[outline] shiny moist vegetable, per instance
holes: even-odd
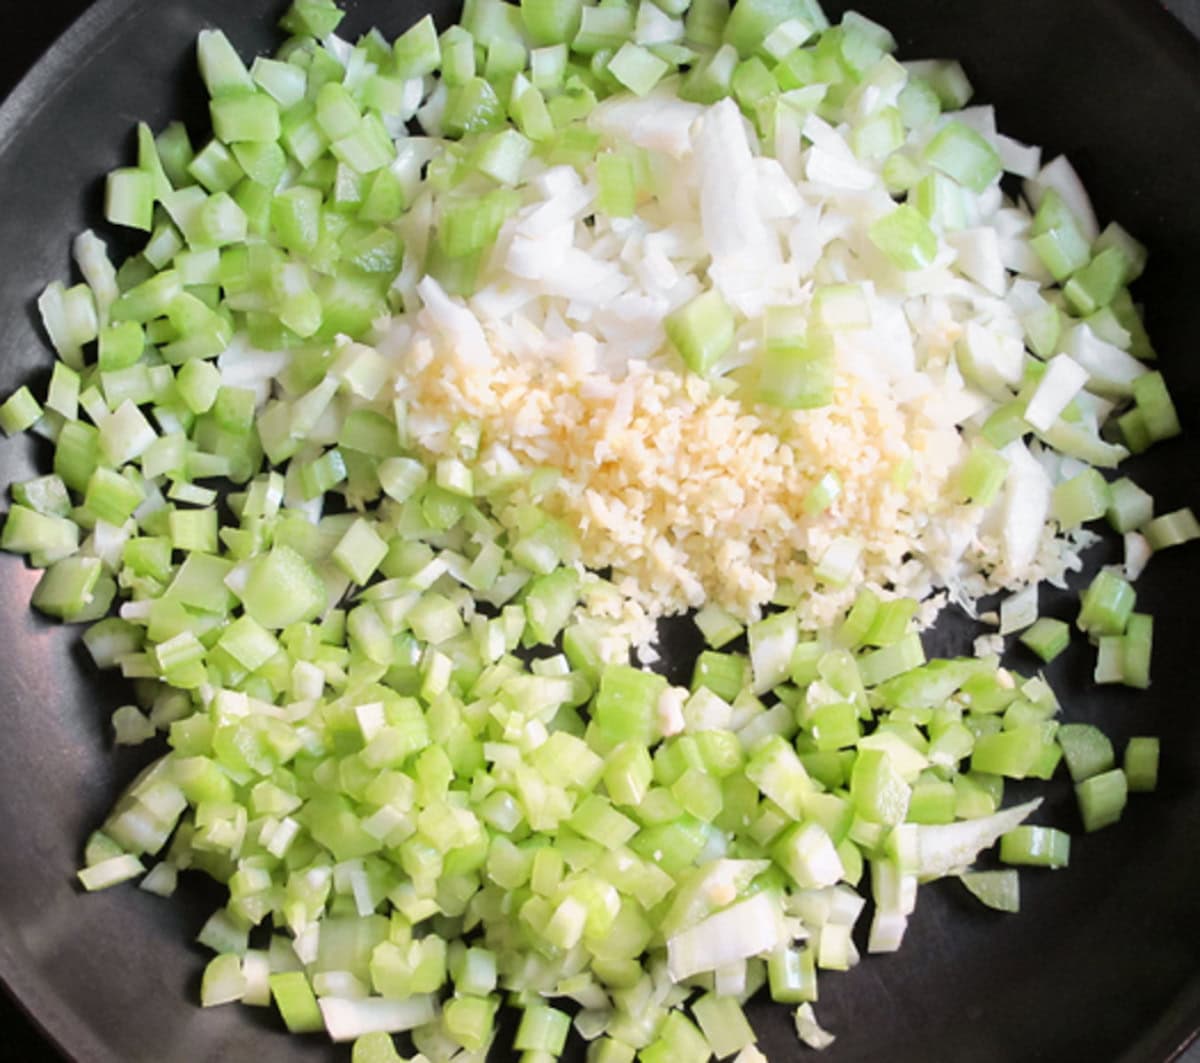
[[[210,99],[211,129],[138,127],[136,160],[108,175],[106,219],[143,235],[142,250],[116,267],[92,231],[74,242],[81,283],[51,282],[37,303],[57,359],[44,397],[20,386],[0,407],[4,432],[34,431],[54,444],[53,469],[13,489],[0,543],[42,569],[32,605],[84,630],[91,658],[129,679],[133,698],[112,716],[118,743],[166,742],[89,840],[79,881],[89,891],[128,881],[169,896],[181,870],[205,872],[229,891],[198,937],[214,954],[201,979],[201,1003],[274,1006],[287,1030],[352,1042],[354,1063],[484,1058],[504,1007],[517,1009],[513,1046],[528,1062],[553,1058],[581,1038],[595,1063],[761,1058],[742,1006],[758,993],[792,1009],[799,1038],[817,1049],[834,1040],[816,1021],[817,975],[859,962],[855,931],[871,897],[868,951],[899,948],[921,883],[952,876],[992,909],[1019,909],[1019,866],[1066,867],[1074,826],[1037,823],[1041,798],[1005,806],[1006,781],[1070,776],[1085,831],[1103,829],[1158,778],[1159,742],[1143,735],[1119,750],[1090,723],[1064,723],[1051,685],[1001,662],[1010,634],[1048,663],[1081,631],[1096,647],[1096,682],[1148,686],[1154,621],[1139,609],[1135,582],[1154,552],[1200,535],[1189,508],[1156,517],[1152,497],[1112,468],[1180,428],[1131,293],[1147,253],[1116,223],[1101,229],[1073,168],[1003,136],[954,61],[897,62],[888,30],[852,12],[832,26],[814,0],[588,6],[569,0],[473,0],[444,32],[426,16],[397,39],[337,37],[342,14],[329,0],[296,0],[278,54],[246,62],[218,29],[199,32],[198,65]],[[1072,617],[1039,616],[1039,583],[1066,584],[1103,518],[1125,539],[1125,565],[1095,574]],[[927,659],[921,633],[949,602],[971,613],[999,591],[998,627],[969,658]],[[658,619],[688,613],[704,643],[685,686],[654,671]]]

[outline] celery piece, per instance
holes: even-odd
[[[893,826],[905,820],[911,795],[911,788],[899,774],[890,755],[882,749],[866,749],[859,752],[851,775],[850,794],[858,815],[870,822]]]
[[[533,44],[540,47],[569,43],[574,39],[580,27],[583,6],[580,0],[521,0],[520,7],[522,21]]]
[[[214,133],[221,141],[229,145],[240,142],[274,142],[279,138],[281,131],[279,105],[268,94],[256,92],[215,98],[209,103]]]
[[[1081,817],[1086,831],[1092,832],[1119,821],[1127,801],[1128,788],[1124,772],[1117,768],[1090,777],[1076,785],[1075,789]]]
[[[1160,750],[1160,740],[1155,737],[1131,737],[1125,749],[1123,768],[1129,792],[1149,792],[1155,790],[1157,786]]]
[[[1020,635],[1020,641],[1047,663],[1053,660],[1068,647],[1070,639],[1069,624],[1056,618],[1040,617]]]
[[[708,104],[714,103],[731,93],[733,76],[738,66],[738,53],[732,45],[727,44],[722,46],[706,59],[695,64],[680,83],[679,94],[681,98],[693,102]]]
[[[1164,440],[1179,435],[1181,428],[1176,410],[1161,374],[1157,372],[1149,372],[1134,380],[1132,386],[1135,403],[1151,442]]]
[[[404,1063],[397,1050],[391,1034],[380,1029],[364,1033],[354,1039],[352,1047],[350,1063]]]
[[[1183,544],[1200,537],[1200,525],[1189,506],[1160,516],[1149,521],[1140,529],[1152,548],[1156,551]]]
[[[1103,516],[1109,511],[1111,500],[1109,485],[1097,469],[1088,469],[1083,472],[1056,485],[1053,492],[1051,509],[1054,518],[1063,530],[1074,528]]]
[[[711,1058],[711,1052],[703,1035],[696,1025],[679,1010],[670,1010],[661,1026],[657,1038],[639,1052],[639,1058],[647,1063],[701,1063]]]
[[[302,186],[295,186],[276,193],[271,206],[271,221],[278,239],[283,247],[294,252],[301,253],[314,250],[319,236],[322,196],[318,189]]]
[[[438,242],[449,256],[459,257],[480,251],[492,244],[505,220],[516,208],[518,202],[513,191],[508,189],[498,189],[484,196],[467,200],[450,199],[444,202],[438,233]]]
[[[868,238],[899,270],[910,271],[924,269],[932,264],[938,252],[938,239],[925,219],[914,207],[904,204],[872,223],[868,230]]]
[[[95,339],[101,324],[96,312],[96,301],[86,283],[69,288],[57,281],[51,281],[37,299],[37,311],[59,357],[74,370],[83,370],[83,346]]]
[[[101,563],[98,558],[75,556],[69,556],[53,563],[44,570],[32,594],[31,603],[33,607],[46,614],[66,619],[84,609],[90,602],[101,575]]]
[[[778,1003],[797,1004],[817,1000],[815,952],[812,948],[799,949],[786,947],[777,949],[770,953],[767,960],[768,982],[771,999]]]
[[[695,662],[690,688],[694,691],[702,687],[710,690],[724,700],[732,702],[745,687],[749,676],[746,658],[740,655],[719,653],[705,650],[700,653]]]
[[[317,1032],[324,1029],[324,1021],[306,976],[302,971],[288,971],[270,975],[269,982],[272,997],[289,1031],[293,1033]]]
[[[154,142],[159,160],[166,177],[174,188],[181,188],[191,183],[188,168],[194,155],[186,128],[181,122],[176,121],[170,123],[159,133]]]
[[[441,48],[435,23],[431,15],[426,15],[395,40],[393,47],[394,74],[401,79],[421,77],[433,73],[441,63]]]
[[[810,409],[828,405],[833,401],[836,361],[827,344],[818,340],[810,342],[769,341],[759,355],[755,397],[766,404],[786,409]]]
[[[1083,317],[1109,305],[1127,281],[1131,266],[1123,251],[1114,245],[1098,252],[1087,265],[1075,273],[1064,287],[1063,292],[1071,306]]]
[[[1046,745],[1041,727],[1035,724],[1028,724],[992,734],[982,734],[976,739],[970,765],[974,771],[1014,778],[1027,778],[1035,773],[1037,762]]]
[[[299,36],[307,36],[318,39],[323,39],[335,31],[344,16],[344,12],[331,0],[294,0],[279,22],[280,27],[289,33]]]
[[[1057,281],[1063,281],[1087,264],[1090,255],[1086,239],[1072,220],[1066,220],[1057,226],[1033,237],[1030,243],[1038,257]]]
[[[12,493],[15,502],[46,516],[65,517],[70,515],[72,503],[65,484],[58,476],[46,475],[22,482],[17,482],[12,485]]]
[[[614,745],[627,740],[634,740],[649,744],[657,732],[657,702],[667,685],[663,677],[624,665],[607,665],[601,673],[600,684],[591,710],[593,723]]]
[[[630,41],[625,41],[607,65],[607,69],[619,83],[637,96],[645,96],[670,69],[669,64],[645,48]]]
[[[633,36],[634,24],[634,13],[631,8],[619,7],[596,7],[584,6],[580,13],[579,27],[570,45],[572,51],[581,55],[591,56],[605,50],[616,51]]]
[[[805,513],[809,516],[815,516],[826,511],[838,498],[841,494],[843,485],[839,476],[836,471],[830,470],[824,474],[805,495],[803,506]]]
[[[189,174],[209,193],[224,192],[235,186],[244,176],[244,172],[229,148],[217,139],[208,142],[195,156],[189,165]],[[191,228],[188,222],[188,208],[194,202],[198,202],[199,189],[185,189],[171,194],[170,198],[164,198],[163,203],[184,234],[188,235]]]
[[[907,817],[907,822],[928,825],[952,823],[955,818],[957,803],[957,795],[952,783],[941,779],[930,773],[923,773],[914,784]]]
[[[959,876],[963,884],[975,897],[988,907],[998,911],[1011,912],[1018,912],[1020,907],[1019,892],[1019,873],[1014,869],[1008,870],[978,871],[966,872]]]
[[[536,577],[526,587],[524,605],[529,631],[538,644],[551,645],[569,621],[579,596],[579,577],[572,569],[559,568],[552,572]]]
[[[469,133],[477,132],[500,125],[503,119],[503,106],[492,85],[481,77],[475,76],[449,90],[442,121],[448,134],[455,136],[463,136]]]
[[[915,631],[892,643],[864,655],[857,662],[862,681],[867,686],[875,686],[920,666],[926,661],[921,638]]]
[[[525,84],[518,88],[514,84],[514,90],[510,99],[509,112],[513,121],[524,136],[536,143],[547,142],[554,134],[554,123],[542,92],[537,85]]]
[[[979,134],[961,122],[952,120],[944,126],[925,148],[923,155],[926,162],[976,193],[981,193],[1003,173],[1000,158],[993,147]]]
[[[1056,740],[1062,748],[1072,780],[1077,783],[1109,770],[1114,766],[1115,758],[1111,742],[1104,733],[1092,725],[1076,723],[1067,723],[1060,726],[1056,733]]]
[[[999,854],[1002,861],[1009,864],[1047,867],[1055,869],[1066,867],[1069,863],[1070,847],[1070,836],[1060,830],[1050,827],[1023,825],[1001,836]]]
[[[743,631],[743,625],[733,616],[710,601],[695,613],[693,619],[709,647],[717,650],[737,638]]]
[[[1109,523],[1116,532],[1123,534],[1140,528],[1153,518],[1153,497],[1128,478],[1122,477],[1109,484],[1109,502],[1106,512]]]
[[[122,168],[110,172],[107,178],[105,197],[105,217],[112,223],[149,232],[153,225],[154,190],[151,175],[140,169]]]
[[[255,558],[250,564],[246,582],[239,594],[247,613],[266,628],[280,629],[298,621],[314,619],[326,607],[325,585],[304,558],[290,547],[278,545],[267,553]]]
[[[345,532],[332,552],[331,558],[353,582],[361,586],[366,584],[382,562],[389,548],[370,522],[358,517]]]
[[[730,85],[735,98],[746,114],[753,114],[766,100],[772,100],[778,95],[779,86],[767,65],[756,56],[738,64],[734,70]]]
[[[703,377],[709,373],[733,343],[735,323],[733,313],[717,290],[713,289],[698,296],[666,318],[664,325],[669,339],[689,369]]]
[[[492,1039],[494,1018],[499,1005],[498,1000],[484,997],[457,996],[446,1004],[443,1013],[443,1020],[447,1033],[467,1050],[477,1052],[485,1049]]]
[[[713,1054],[720,1058],[732,1055],[755,1042],[757,1038],[746,1018],[741,1006],[736,999],[708,992],[690,1006]]]
[[[215,98],[231,95],[237,95],[254,89],[254,85],[245,66],[225,34],[219,30],[201,30],[197,39],[197,52],[200,71],[210,97]]]
[[[107,888],[129,880],[142,874],[145,868],[135,855],[120,854],[90,865],[76,873],[81,885],[89,892]]]
[[[636,178],[632,159],[627,154],[609,152],[599,156],[596,161],[597,195],[597,206],[612,217],[632,217],[636,209]]]
[[[0,428],[8,437],[26,430],[35,424],[43,414],[42,408],[27,387],[21,386],[8,397],[0,407]]]
[[[862,635],[861,644],[869,646],[885,646],[898,641],[907,634],[912,620],[919,607],[919,603],[913,598],[899,598],[879,603],[869,629]]]
[[[567,1013],[545,1005],[531,1005],[524,1009],[514,1040],[514,1047],[519,1051],[547,1053],[556,1056],[562,1052],[570,1026],[570,1017]]]
[[[1083,593],[1077,627],[1093,636],[1122,635],[1136,602],[1136,594],[1131,584],[1111,571],[1102,569]]]
[[[769,34],[782,23],[795,18],[816,30],[825,29],[829,24],[817,3],[806,0],[742,0],[733,6],[724,28],[723,39],[734,46],[743,58],[749,58],[757,52]]]
[[[3,530],[0,534],[0,548],[8,551],[28,554],[34,557],[43,565],[49,564],[75,553],[79,549],[79,526],[64,517],[41,513],[14,503],[4,521]]]
[[[263,56],[257,56],[250,69],[250,74],[256,85],[266,93],[282,108],[287,109],[299,103],[304,99],[306,87],[306,79],[304,71],[296,65]]]
[[[1121,669],[1120,680],[1127,685],[1141,689],[1149,688],[1153,632],[1153,616],[1135,612],[1129,616],[1121,648]]]
[[[184,364],[176,376],[176,390],[183,402],[192,412],[197,414],[207,412],[214,404],[221,386],[221,375],[216,366],[208,362],[193,360]]]

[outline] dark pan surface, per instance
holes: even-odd
[[[1200,731],[1195,694],[1200,563],[1193,548],[1156,557],[1141,585],[1141,603],[1157,615],[1155,685],[1148,694],[1087,690],[1088,654],[1081,652],[1051,672],[1071,719],[1099,721],[1116,737],[1161,732],[1165,751],[1161,792],[1134,801],[1119,827],[1077,841],[1069,871],[1023,876],[1023,913],[1007,918],[980,909],[952,882],[924,889],[902,952],[823,979],[818,1015],[840,1038],[823,1057],[831,1063],[858,1061],[992,1063],[1107,1061],[1161,1063],[1174,1058],[1200,1021]],[[149,752],[113,754],[106,719],[127,693],[88,667],[75,630],[48,624],[27,609],[35,575],[8,555],[0,557],[0,707],[0,977],[68,1056],[83,1063],[243,1063],[257,1059],[348,1060],[319,1038],[286,1038],[268,1013],[233,1007],[203,1011],[195,1005],[204,954],[190,943],[218,894],[193,881],[168,903],[127,886],[85,899],[72,884],[83,841]],[[1117,218],[1152,248],[1151,268],[1137,288],[1188,434],[1127,466],[1168,507],[1200,503],[1200,376],[1195,337],[1200,334],[1200,207],[1200,47],[1152,0],[864,0],[855,6],[893,28],[906,58],[949,53],[963,60],[983,102],[995,103],[1003,131],[1072,156],[1104,219]],[[100,176],[129,158],[136,119],[158,126],[179,115],[198,127],[204,113],[192,56],[193,37],[204,25],[222,25],[243,52],[270,49],[283,0],[104,0],[86,13],[0,109],[0,393],[48,377],[50,357],[30,309],[46,280],[67,275],[70,237],[100,219]],[[84,4],[76,0],[27,5],[4,0],[6,65],[19,70]],[[350,31],[376,23],[391,36],[427,9],[410,0],[350,0]],[[766,1005],[753,1010],[764,1050],[774,1060],[800,1057],[787,1010]],[[0,480],[5,484],[45,468],[47,451],[25,438],[0,443]],[[54,1060],[58,1054],[29,1035],[14,1012],[0,1036],[0,1059]],[[1078,828],[1068,786],[1056,784],[1045,814],[1063,827]],[[937,649],[963,648],[963,626],[950,624],[939,633]],[[450,16],[449,0],[434,0],[435,15]],[[1195,20],[1196,3],[1179,5]]]

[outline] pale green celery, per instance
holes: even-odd
[[[441,48],[436,27],[431,16],[427,15],[412,26],[396,40],[393,49],[394,72],[396,76],[405,79],[423,76],[435,72],[441,61]]]
[[[1092,725],[1077,723],[1065,723],[1058,728],[1056,739],[1062,748],[1072,780],[1077,783],[1111,769],[1115,763],[1115,756],[1111,742],[1104,733]]]
[[[72,368],[78,370],[83,368],[82,347],[97,337],[99,324],[94,295],[86,285],[78,285],[68,288],[55,280],[47,285],[39,297],[37,303],[42,323],[59,357]]]
[[[1171,438],[1180,434],[1181,428],[1176,411],[1161,374],[1157,372],[1149,372],[1133,381],[1133,393],[1137,411],[1141,416],[1149,441],[1154,442]]]
[[[30,428],[42,417],[43,409],[26,386],[21,386],[8,397],[0,407],[0,428],[6,435],[11,436]]]
[[[668,337],[690,369],[700,375],[707,375],[732,344],[735,324],[732,312],[718,292],[714,289],[699,296],[669,316],[665,322]]]
[[[1153,632],[1153,616],[1135,612],[1130,615],[1121,642],[1121,670],[1120,681],[1127,685],[1142,689],[1149,688]]]
[[[570,1017],[567,1013],[545,1005],[532,1005],[525,1008],[514,1039],[514,1047],[520,1051],[546,1052],[555,1055],[562,1052],[570,1026]]]
[[[1154,505],[1153,497],[1128,478],[1122,477],[1109,484],[1109,502],[1106,512],[1109,523],[1115,531],[1122,534],[1141,528],[1152,520]]]
[[[387,553],[387,543],[378,533],[372,523],[359,517],[345,532],[332,554],[332,558],[356,584],[365,585],[382,562]]]
[[[1147,522],[1140,530],[1155,551],[1179,545],[1200,537],[1200,525],[1190,508],[1186,507],[1160,516]]]
[[[591,56],[605,50],[616,50],[631,38],[634,25],[634,14],[631,8],[595,8],[584,6],[580,13],[579,28],[570,43],[571,50],[582,55]]]
[[[1111,508],[1111,495],[1108,483],[1097,469],[1089,469],[1055,486],[1052,499],[1052,514],[1062,529],[1071,529],[1104,516]]]
[[[1157,788],[1160,750],[1160,740],[1154,737],[1132,737],[1127,744],[1124,757],[1123,768],[1129,792],[1150,792]]]
[[[344,16],[344,12],[331,0],[293,0],[287,11],[281,19],[279,24],[281,28],[292,34],[322,39],[335,31]]]
[[[1109,570],[1102,570],[1083,593],[1077,625],[1080,629],[1094,636],[1113,636],[1123,634],[1136,600],[1135,591],[1129,583]]]
[[[858,659],[858,666],[864,685],[874,686],[907,672],[924,664],[926,659],[920,636],[915,632],[904,636],[899,640],[865,655]]]
[[[731,93],[733,77],[738,67],[738,52],[732,45],[725,44],[689,70],[680,84],[679,91],[681,98],[694,102],[706,104],[714,103]]]
[[[803,504],[805,513],[810,516],[815,516],[823,512],[836,502],[841,493],[842,487],[841,479],[835,471],[831,470],[823,475],[805,496]]]
[[[269,980],[271,995],[289,1031],[293,1033],[303,1033],[324,1030],[324,1021],[306,976],[299,970],[272,974]]]
[[[1051,827],[1022,825],[1003,835],[1000,840],[1000,859],[1007,864],[1038,866],[1059,869],[1068,865],[1070,853],[1070,836],[1062,831]]]
[[[963,873],[960,878],[966,888],[985,905],[995,910],[1007,912],[1018,912],[1020,907],[1019,873],[1014,870],[972,871]]]
[[[933,263],[938,251],[938,241],[936,235],[920,212],[905,203],[873,223],[868,230],[868,235],[873,244],[882,251],[897,268],[906,271],[925,269]]]
[[[1047,617],[1040,617],[1020,635],[1020,641],[1047,663],[1054,659],[1066,649],[1070,641],[1069,625],[1060,620]]]
[[[1090,832],[1101,829],[1118,821],[1127,802],[1128,787],[1124,773],[1119,769],[1113,769],[1100,774],[1094,775],[1077,784],[1075,788],[1081,816],[1086,831]]]
[[[838,587],[846,585],[852,577],[862,553],[862,543],[858,540],[844,535],[832,541],[815,568],[815,574],[823,581],[831,586]]]

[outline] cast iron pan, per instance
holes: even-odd
[[[924,889],[903,950],[822,980],[819,1016],[840,1038],[824,1057],[830,1063],[859,1061],[989,1063],[1108,1061],[1159,1063],[1178,1058],[1200,1019],[1200,724],[1196,704],[1200,556],[1193,547],[1153,559],[1140,599],[1157,617],[1154,687],[1149,693],[1088,690],[1088,653],[1081,651],[1051,672],[1072,719],[1098,721],[1115,736],[1161,733],[1165,752],[1160,792],[1135,799],[1120,826],[1077,840],[1069,871],[1024,875],[1022,914],[1011,918],[982,910],[953,882]],[[75,630],[46,623],[27,609],[35,574],[7,554],[0,563],[0,978],[64,1054],[83,1063],[243,1063],[260,1059],[347,1060],[321,1038],[288,1038],[268,1011],[231,1007],[203,1011],[195,1005],[204,954],[189,942],[220,897],[203,882],[186,882],[176,899],[166,902],[128,886],[85,898],[72,883],[83,840],[151,751],[114,753],[106,719],[128,692],[87,665]],[[1200,504],[1199,332],[1200,48],[1153,0],[863,0],[857,6],[896,31],[906,57],[949,54],[963,59],[982,100],[996,104],[1004,132],[1070,154],[1092,192],[1101,218],[1118,218],[1152,248],[1151,267],[1138,287],[1187,435],[1128,465],[1133,476],[1171,505]],[[194,69],[193,42],[200,27],[219,24],[244,53],[272,48],[284,0],[102,0],[82,16],[0,108],[0,392],[47,379],[50,359],[31,307],[45,281],[68,274],[70,236],[100,221],[101,174],[130,160],[135,120],[157,127],[180,115],[201,129],[205,110]],[[4,63],[19,65],[85,6],[80,0],[4,3]],[[349,32],[375,24],[394,36],[424,10],[420,0],[350,0]],[[785,1008],[752,1007],[764,1051],[775,1061],[801,1056]],[[4,485],[48,468],[47,449],[22,438],[0,443],[0,480]],[[15,1012],[0,1057],[53,1060],[56,1051],[26,1035]],[[1058,782],[1043,812],[1055,823],[1077,829],[1069,787]],[[940,627],[935,650],[962,650],[970,633],[953,620]],[[668,642],[672,670],[684,671],[692,648],[676,636]],[[454,16],[453,0],[431,0],[435,16]],[[1049,608],[1070,617],[1065,597]]]

